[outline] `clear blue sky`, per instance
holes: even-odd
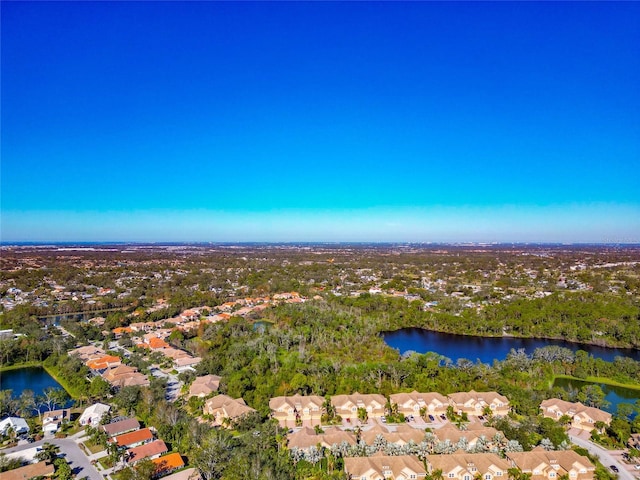
[[[1,241],[459,241],[640,242],[640,2],[342,3],[2,2]]]

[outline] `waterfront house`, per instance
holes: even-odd
[[[272,398],[269,402],[269,405],[273,418],[277,419],[281,427],[286,428],[290,428],[299,425],[304,425],[309,426],[320,425],[323,411],[324,398],[316,395],[304,396],[296,394],[292,396],[281,396]]]
[[[594,430],[596,422],[602,422],[606,425],[610,424],[612,418],[611,414],[602,410],[592,407],[588,407],[579,402],[570,402],[555,398],[542,401],[540,409],[543,416],[557,420],[565,415],[571,418],[571,426],[577,428],[588,431]]]
[[[403,480],[424,478],[426,475],[426,471],[421,461],[415,456],[406,455],[394,456],[389,456],[378,453],[369,457],[348,457],[344,458],[344,469],[349,478],[355,480],[378,480],[390,478],[397,480]]]
[[[67,423],[70,419],[71,409],[59,409],[57,410],[45,412],[42,416],[43,432],[51,434],[57,432],[62,423]]]

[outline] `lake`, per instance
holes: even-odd
[[[435,352],[451,359],[454,363],[461,358],[467,359],[475,362],[479,360],[484,363],[491,363],[495,360],[504,360],[511,349],[524,349],[528,354],[532,354],[535,349],[551,345],[561,346],[573,351],[584,350],[596,358],[600,358],[606,361],[613,361],[616,356],[627,356],[640,362],[640,350],[608,348],[575,343],[559,340],[506,337],[484,337],[457,335],[431,331],[419,328],[406,328],[394,331],[382,333],[385,343],[391,347],[399,350],[401,354],[411,351],[420,353]]]
[[[18,369],[5,371],[0,373],[0,389],[5,390],[11,390],[14,397],[19,397],[23,390],[28,389],[32,390],[36,396],[42,394],[46,388],[52,387],[55,388],[62,388],[60,384],[54,379],[41,367],[27,367]]]
[[[605,394],[605,400],[610,403],[608,406],[602,407],[602,409],[611,413],[615,413],[617,410],[618,404],[623,403],[635,404],[640,398],[640,390],[636,390],[623,387],[614,386],[598,383],[594,384],[597,385],[602,389]],[[585,381],[563,378],[556,378],[554,382],[553,386],[562,388],[567,391],[572,390],[578,390],[585,386],[590,385],[594,383]]]

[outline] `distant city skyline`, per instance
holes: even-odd
[[[640,237],[640,3],[634,2],[448,2],[8,2],[2,2],[2,139],[0,241],[265,242],[487,242],[639,243]]]

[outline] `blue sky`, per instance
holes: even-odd
[[[419,241],[640,242],[640,2],[346,3],[224,2],[2,2],[1,241]]]

